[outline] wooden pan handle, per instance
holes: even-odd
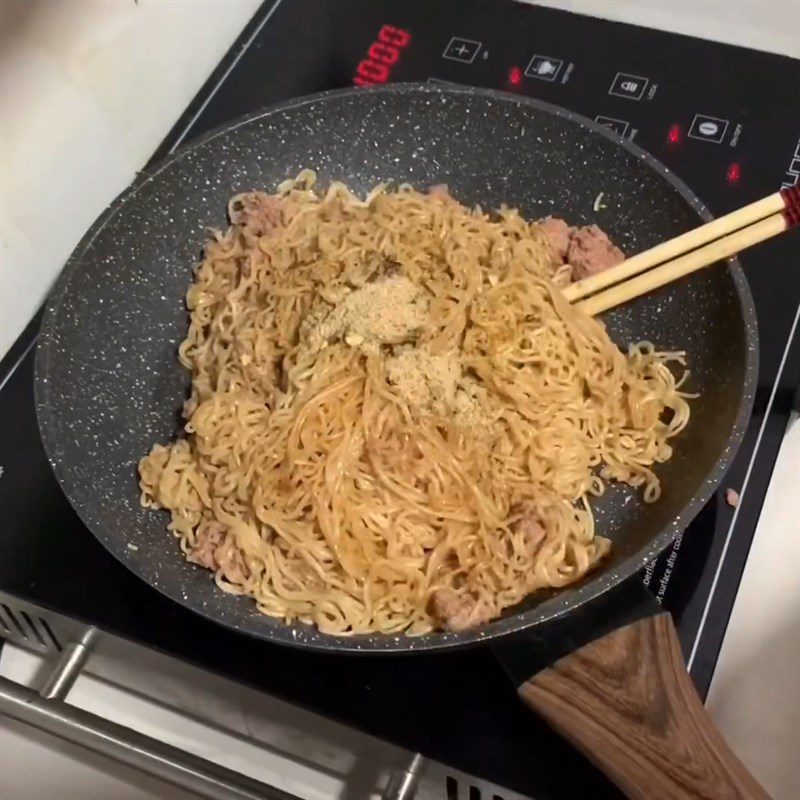
[[[685,668],[680,645],[670,614],[662,613],[632,623],[592,642],[540,672],[517,689],[523,701],[586,756],[633,800],[698,800],[761,800],[769,797],[726,744],[708,716]]]

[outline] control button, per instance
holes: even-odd
[[[525,71],[525,75],[547,81],[555,81],[563,65],[563,61],[546,56],[538,55],[534,55]]]
[[[648,85],[649,81],[647,78],[619,72],[615,77],[609,90],[608,94],[633,100],[641,100]]]
[[[790,164],[789,168],[787,172],[792,175],[800,175],[800,157],[794,158]]]
[[[722,142],[729,125],[729,121],[701,114],[696,114],[689,131],[688,137],[718,144]]]
[[[612,130],[620,136],[624,136],[628,129],[629,125],[627,121],[601,116],[597,116],[595,119],[596,122]]]
[[[792,188],[798,185],[798,179],[800,176],[796,175],[789,175],[787,174],[786,178],[782,184],[782,188]]]
[[[443,58],[467,63],[473,62],[482,45],[482,42],[455,37],[453,37],[444,51],[442,56]]]

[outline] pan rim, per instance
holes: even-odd
[[[751,291],[738,259],[729,259],[728,268],[736,290],[745,328],[746,357],[741,398],[728,442],[696,492],[669,524],[652,537],[649,544],[619,563],[612,571],[594,573],[582,585],[558,593],[535,607],[492,621],[482,628],[459,633],[435,632],[415,637],[387,634],[362,634],[345,637],[321,633],[314,628],[298,636],[298,627],[264,616],[264,627],[255,630],[238,626],[234,621],[222,620],[199,604],[193,605],[181,593],[159,585],[157,591],[186,608],[222,626],[259,639],[319,651],[350,653],[389,653],[442,651],[484,642],[545,623],[569,613],[635,574],[666,548],[686,528],[715,491],[742,443],[753,405],[759,360],[757,321]],[[125,544],[95,532],[90,510],[71,496],[73,481],[69,473],[53,455],[58,451],[58,434],[49,400],[52,331],[71,278],[82,265],[82,256],[106,226],[142,188],[168,168],[213,140],[263,117],[315,103],[350,96],[398,94],[463,95],[481,97],[491,101],[526,106],[573,122],[602,136],[636,156],[674,188],[704,222],[713,218],[704,203],[685,183],[648,152],[587,117],[543,101],[493,89],[433,83],[396,83],[383,86],[333,89],[272,104],[223,124],[178,148],[151,167],[143,170],[95,221],[70,255],[48,298],[36,350],[34,381],[34,398],[40,433],[48,461],[69,503],[90,532],[124,566],[151,586],[145,572],[127,562]]]

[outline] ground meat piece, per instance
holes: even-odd
[[[535,511],[532,503],[528,502],[523,502],[516,505],[512,510],[513,514],[523,514],[516,522],[512,523],[511,528],[515,533],[521,533],[525,544],[526,550],[533,552],[541,545],[544,540],[546,535],[546,531],[542,524],[538,515]]]
[[[734,508],[738,507],[740,499],[739,493],[735,490],[731,488],[727,488],[725,494],[726,501],[728,505]]]
[[[569,227],[564,220],[552,217],[546,217],[539,222],[545,236],[550,249],[551,259],[554,265],[558,266],[565,263],[570,243],[571,234],[574,229]]]
[[[201,523],[197,530],[196,542],[187,555],[189,561],[214,571],[221,570],[223,577],[233,583],[242,584],[249,578],[250,572],[240,550],[227,532],[224,526],[217,522],[212,521]]]
[[[225,537],[225,529],[221,524],[213,522],[202,522],[197,529],[196,542],[187,555],[187,560],[212,570],[217,570],[217,563],[214,556],[216,549],[222,544]]]
[[[256,236],[267,235],[282,224],[282,209],[283,201],[278,197],[261,192],[246,192],[234,196],[229,203],[228,210],[231,223],[235,225],[239,225]]]
[[[496,615],[489,605],[468,592],[459,593],[450,588],[441,588],[433,592],[430,601],[430,613],[442,624],[445,629],[456,632],[479,626],[489,621]]]
[[[567,260],[574,268],[573,275],[576,280],[591,276],[622,262],[625,257],[622,251],[613,244],[602,230],[594,224],[579,229],[572,234],[567,254]]]
[[[225,542],[216,549],[214,553],[214,557],[224,578],[230,582],[237,584],[243,584],[250,576],[250,571],[245,561],[241,551],[235,544],[229,536]]]

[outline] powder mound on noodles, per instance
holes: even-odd
[[[609,551],[609,541],[595,532],[590,502],[612,480],[642,488],[644,501],[656,501],[661,487],[652,466],[671,457],[670,441],[688,422],[690,408],[667,362],[684,363],[683,353],[658,353],[649,342],[632,345],[625,354],[610,340],[601,324],[565,303],[558,287],[571,279],[570,268],[554,256],[542,224],[528,222],[510,207],[491,214],[461,206],[441,187],[423,194],[404,184],[393,192],[379,185],[362,201],[339,182],[317,193],[314,174],[306,170],[272,195],[254,192],[233,197],[229,209],[231,227],[210,240],[187,297],[191,327],[178,355],[192,377],[192,392],[184,407],[186,436],[167,446],[157,445],[139,464],[143,505],[169,510],[170,526],[188,560],[213,570],[221,590],[251,596],[265,615],[317,625],[322,632],[341,634],[373,632],[419,634],[442,628],[458,630],[485,623],[539,588],[564,586],[581,578]]]

